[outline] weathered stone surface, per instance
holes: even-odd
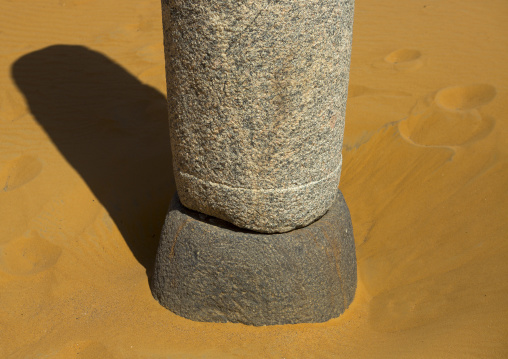
[[[265,325],[310,322],[322,322],[338,316],[348,307],[354,297],[356,286],[356,259],[352,225],[347,206],[340,191],[336,201],[323,217],[304,228],[281,234],[262,234],[240,229],[224,221],[186,209],[175,196],[165,222],[161,237],[152,280],[152,293],[161,304],[175,313],[192,320],[218,322],[237,322],[254,325]]]
[[[341,171],[341,153],[348,82],[353,20],[353,0],[254,0],[162,0],[171,139],[177,188],[182,202],[186,207],[226,220],[240,227],[267,233],[282,232],[305,226],[322,216],[334,202]]]

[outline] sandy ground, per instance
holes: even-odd
[[[508,356],[508,1],[504,0],[425,0],[397,1],[357,0],[341,188],[351,209],[357,247],[359,285],[354,302],[342,317],[320,324],[256,327],[233,324],[198,323],[183,319],[162,308],[151,296],[148,283],[162,221],[174,189],[165,106],[165,82],[159,1],[107,0],[0,0],[0,358],[501,358]]]

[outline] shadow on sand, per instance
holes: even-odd
[[[45,48],[22,56],[12,65],[12,77],[26,98],[31,112],[70,164],[74,167],[107,210],[119,229],[135,257],[145,268],[150,276],[155,256],[159,236],[175,185],[173,177],[166,104],[165,96],[155,89],[143,84],[123,68],[102,54],[82,46],[58,45]]]

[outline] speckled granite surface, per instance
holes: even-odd
[[[342,143],[348,83],[353,17],[353,1],[335,0],[298,1],[290,0],[205,0],[162,0],[170,129],[177,189],[183,204],[189,208],[226,220],[240,227],[267,233],[282,232],[305,226],[323,215],[333,203],[340,176]]]
[[[347,308],[354,298],[357,281],[355,246],[350,215],[342,195],[339,191],[336,201],[324,216],[307,227],[285,233],[263,234],[241,229],[221,220],[184,208],[175,196],[165,221],[159,245],[151,287],[153,295],[161,304],[175,313],[193,320],[219,322],[237,322],[254,325],[265,325],[310,322],[322,322],[338,316]]]

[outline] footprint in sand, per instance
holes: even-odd
[[[462,145],[481,138],[491,132],[495,121],[487,116],[482,116],[478,109],[492,101],[496,95],[496,90],[493,86],[486,84],[471,84],[473,85],[455,86],[444,88],[420,101],[413,109],[408,118],[399,123],[399,132],[407,139],[417,144],[432,146],[453,146]]]
[[[435,98],[435,102],[444,109],[465,111],[472,110],[478,107],[485,105],[493,100],[496,95],[496,90],[493,86],[486,84],[473,84],[475,85],[456,86],[445,88],[437,92]]]
[[[58,4],[63,7],[75,7],[80,5],[84,5],[98,1],[96,0],[59,0]]]
[[[140,58],[147,62],[152,63],[163,63],[164,61],[164,49],[162,44],[153,44],[151,45],[145,46],[139,49],[136,53]]]
[[[137,16],[137,21],[126,24],[115,29],[106,34],[103,34],[95,38],[95,42],[100,42],[110,40],[120,40],[124,41],[127,38],[131,40],[156,29],[156,22],[154,22],[152,17]],[[162,41],[161,43],[153,46],[155,47],[160,46],[162,49],[163,47]],[[146,50],[143,51],[151,51],[150,49]]]
[[[362,85],[358,85],[350,84],[348,88],[348,98],[354,98],[364,96],[372,96],[395,97],[411,97],[411,94],[401,91],[384,90],[371,88]]]
[[[88,340],[79,340],[77,341],[71,341],[66,343],[56,350],[57,351],[52,350],[51,353],[47,353],[42,357],[50,359],[71,358],[110,358],[114,359],[119,357],[112,354],[105,345],[99,342]]]
[[[413,49],[407,49],[399,49],[392,52],[385,56],[383,60],[377,61],[373,64],[373,67],[381,69],[391,69],[399,71],[410,70],[415,70],[421,68],[424,64],[421,52],[417,50]]]
[[[46,270],[53,266],[58,260],[62,251],[61,247],[53,244],[41,237],[38,232],[32,231],[28,236],[24,236],[11,241],[0,247],[0,270],[9,273],[19,275],[29,275],[38,273]]]
[[[36,157],[28,155],[23,155],[16,158],[5,165],[3,169],[0,170],[0,185],[3,191],[6,192],[11,191],[24,185],[32,180],[39,175],[43,167],[41,161]]]
[[[444,313],[453,310],[454,302],[453,298],[455,289],[453,285],[444,285],[437,287],[429,280],[420,280],[420,281],[380,293],[373,298],[370,303],[370,313],[369,320],[371,325],[377,330],[384,332],[394,332],[406,330],[422,326],[435,321]]]

